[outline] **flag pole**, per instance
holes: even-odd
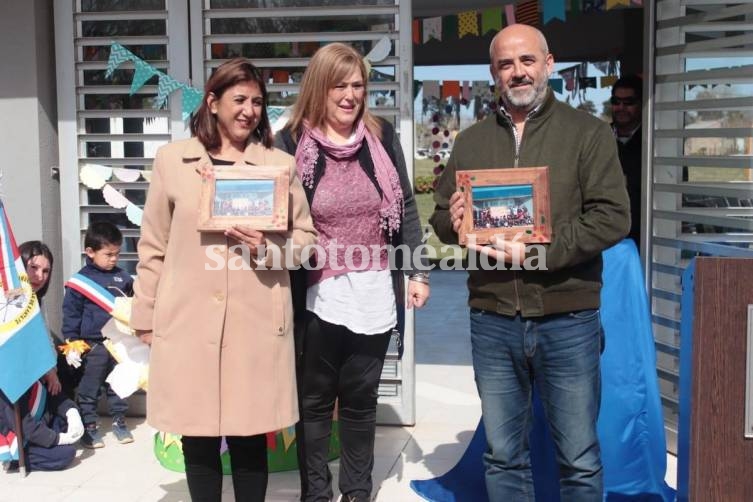
[[[24,450],[23,429],[23,424],[21,418],[20,408],[18,401],[14,403],[15,425],[16,440],[18,445],[19,461],[19,472],[22,478],[27,477],[27,471],[26,458]]]

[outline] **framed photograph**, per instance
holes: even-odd
[[[475,236],[476,244],[488,244],[494,235],[504,235],[505,239],[515,239],[527,243],[547,243],[551,241],[550,201],[549,192],[548,167],[532,167],[528,168],[510,168],[460,171],[456,173],[457,190],[463,194],[465,201],[465,211],[462,225],[459,231],[460,245],[466,245],[471,235]]]
[[[198,231],[213,232],[221,232],[234,225],[247,225],[259,231],[274,232],[286,231],[288,226],[289,169],[285,166],[266,166],[240,167],[216,167],[214,179],[205,181],[202,186],[198,227]]]

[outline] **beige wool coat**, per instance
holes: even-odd
[[[236,266],[241,263],[241,251],[229,249],[239,243],[219,233],[203,233],[196,230],[199,213],[201,182],[199,166],[210,163],[207,152],[196,138],[163,145],[157,152],[143,216],[131,325],[136,330],[153,330],[147,400],[147,422],[161,431],[195,436],[251,435],[277,430],[294,424],[298,419],[290,284],[288,270],[255,270],[256,264],[250,260],[250,269],[222,266],[234,257]],[[267,149],[256,143],[250,143],[244,153],[242,163],[252,170],[254,165],[285,165],[290,167],[289,230],[286,234],[266,233],[268,265],[272,266],[271,247],[279,248],[284,259],[288,250],[281,249],[287,237],[297,245],[290,253],[295,264],[301,264],[301,248],[316,243],[316,235],[303,189],[297,176],[293,157],[277,149]]]

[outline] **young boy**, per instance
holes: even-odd
[[[84,446],[90,448],[104,448],[104,443],[98,429],[96,408],[102,386],[106,390],[110,414],[113,418],[112,430],[117,440],[122,444],[133,442],[133,437],[127,428],[124,417],[128,407],[127,402],[119,397],[105,381],[116,362],[103,344],[104,339],[101,330],[111,317],[107,307],[107,296],[131,296],[133,281],[130,275],[117,266],[123,236],[116,226],[108,222],[93,222],[88,228],[84,240],[86,264],[66,285],[66,291],[63,303],[63,321],[62,334],[65,339],[85,341],[91,348],[83,358],[81,379],[78,388],[78,402],[85,428],[81,441]]]

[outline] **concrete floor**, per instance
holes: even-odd
[[[421,500],[409,487],[410,480],[431,478],[442,474],[455,465],[472,437],[480,416],[480,405],[473,380],[466,301],[465,272],[436,272],[432,273],[432,297],[427,307],[416,313],[416,425],[412,427],[378,427],[375,450],[374,484],[375,500],[379,502],[404,502]],[[137,441],[128,445],[117,444],[109,430],[105,436],[106,447],[98,450],[79,449],[74,466],[63,472],[33,472],[23,479],[19,475],[0,472],[0,501],[151,502],[190,501],[184,475],[166,470],[159,465],[152,451],[154,430],[140,418],[130,418],[129,422]],[[271,502],[291,502],[297,500],[299,489],[297,471],[270,474],[267,500]],[[675,458],[668,455],[667,483],[675,487]],[[225,476],[223,500],[234,501],[230,476]],[[336,484],[337,461],[331,467]]]

